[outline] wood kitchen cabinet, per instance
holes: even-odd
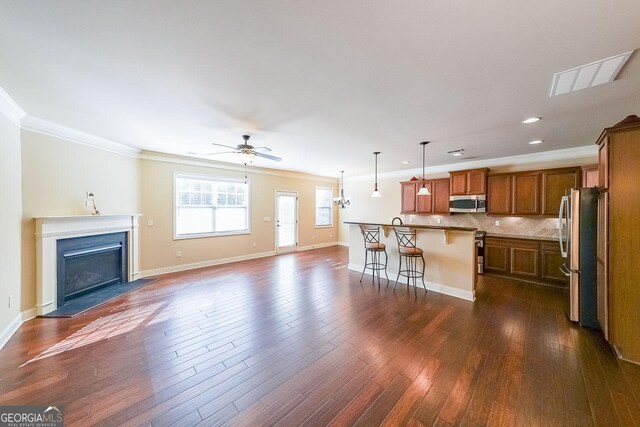
[[[561,198],[569,189],[580,186],[581,172],[581,167],[541,170],[489,175],[487,179],[487,214],[492,215],[531,216],[549,216],[556,217],[558,214]]]
[[[486,237],[484,248],[484,268],[485,274],[503,276],[543,284],[557,286],[566,286],[566,279],[560,270],[560,266],[565,262],[561,256],[558,243],[550,241],[525,238]]]
[[[541,215],[557,217],[562,197],[572,188],[576,188],[581,186],[581,176],[582,172],[581,168],[576,167],[572,168],[567,168],[547,170],[541,172],[542,178],[542,204]]]
[[[401,182],[401,213],[406,214],[428,214],[449,215],[449,179],[445,178],[441,179],[425,180],[425,186],[431,194],[427,196],[418,196],[417,193],[423,182],[418,180]]]
[[[450,195],[482,195],[486,194],[486,182],[489,169],[487,168],[482,168],[478,169],[466,170],[449,172],[450,176]]]
[[[582,166],[582,187],[586,188],[599,187],[599,179],[598,164],[594,164],[592,165]]]
[[[598,161],[600,194],[598,209],[597,279],[598,283],[598,317],[601,327],[621,358],[640,363],[640,287],[638,281],[640,277],[640,252],[638,238],[640,234],[640,156],[640,117],[630,116],[611,128],[605,129],[598,140],[599,150]]]
[[[540,174],[537,170],[532,172],[526,172],[502,174],[489,175],[487,179],[487,213],[491,215],[511,215],[515,216],[540,215]]]

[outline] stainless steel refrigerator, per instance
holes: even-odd
[[[569,319],[576,322],[583,326],[599,329],[599,324],[597,318],[597,296],[596,257],[597,233],[597,208],[598,190],[594,188],[575,188],[570,190],[570,194],[562,198],[559,215],[559,239],[561,252],[565,262],[561,269],[568,278],[569,284],[566,291],[566,309]]]

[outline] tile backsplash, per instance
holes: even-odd
[[[405,224],[410,222],[408,217],[412,217],[413,223],[418,224],[469,227],[473,227],[491,234],[499,234],[544,237],[553,238],[557,236],[557,229],[558,219],[554,218],[501,217],[492,217],[479,213],[458,213],[450,215],[404,215],[403,221]],[[499,221],[501,225],[495,225],[495,221]],[[437,219],[440,219],[440,224],[437,224]]]

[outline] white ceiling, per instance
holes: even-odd
[[[254,145],[269,145],[282,162],[257,161],[257,165],[334,176],[343,168],[347,177],[373,172],[373,151],[380,151],[379,171],[419,168],[421,161],[420,141],[431,140],[427,148],[427,165],[438,165],[458,162],[444,152],[463,147],[466,154],[460,161],[524,154],[592,144],[602,128],[640,111],[640,60],[636,52],[613,83],[551,98],[549,94],[554,73],[628,51],[640,48],[639,0],[439,1],[322,0],[136,1],[70,1],[0,0],[0,84],[29,115],[139,148],[178,154],[213,151],[210,142],[234,145],[241,143],[240,134],[251,133]],[[543,116],[543,120],[530,126],[519,123],[528,116]],[[532,146],[526,143],[533,139],[545,139],[543,144]]]

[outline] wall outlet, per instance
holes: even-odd
[[[413,217],[411,216],[408,217],[408,222],[411,223],[413,223]]]
[[[257,245],[256,242],[253,242],[252,245],[253,248],[256,248]]]
[[[154,226],[154,221],[153,219],[149,219],[148,221],[147,219],[147,225],[150,227]]]
[[[183,255],[182,254],[181,251],[176,251],[176,257],[179,258]]]
[[[555,226],[556,230],[559,230],[560,228],[560,220],[557,220]]]
[[[331,238],[334,236],[330,233],[329,236]]]
[[[12,295],[9,295],[8,300],[8,308],[11,308],[12,307],[12,303],[13,297]]]
[[[271,217],[265,216],[267,217],[263,217],[263,222],[269,222],[271,221]]]
[[[312,235],[311,239],[312,238],[313,241],[315,239],[315,235]]]
[[[436,218],[436,222],[437,224],[441,224],[441,218]]]
[[[495,226],[500,226],[500,220],[495,220],[494,223]]]

